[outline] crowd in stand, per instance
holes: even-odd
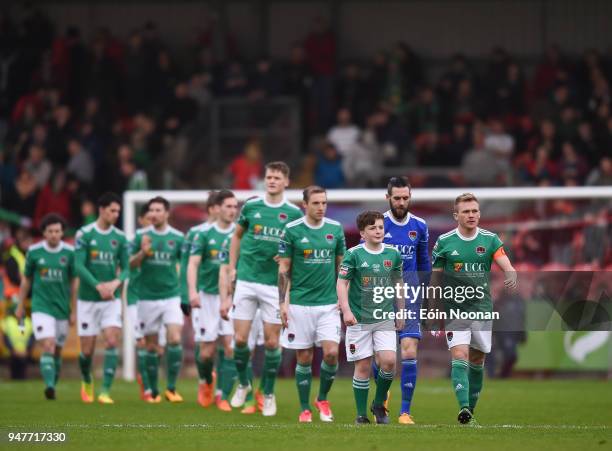
[[[147,22],[123,39],[100,27],[92,36],[84,36],[76,26],[59,31],[44,14],[34,8],[19,24],[6,14],[0,16],[0,192],[3,210],[36,224],[49,211],[59,212],[75,227],[92,216],[92,199],[101,192],[162,186],[159,167],[178,160],[179,149],[190,151],[184,134],[214,98],[234,96],[256,101],[282,95],[299,99],[303,133],[303,161],[290,162],[304,170],[302,176],[328,188],[379,186],[385,167],[453,167],[455,184],[490,186],[502,185],[563,186],[612,184],[612,120],[611,105],[612,57],[591,48],[575,59],[566,58],[558,47],[550,46],[532,74],[503,48],[494,48],[482,68],[459,53],[448,60],[448,67],[438,77],[417,53],[402,41],[374,55],[370,61],[347,61],[337,52],[336,37],[323,18],[315,18],[310,34],[292,45],[284,62],[264,58],[246,62],[231,32],[222,32],[213,17],[199,32],[194,42],[185,43],[191,57],[179,64],[155,23]],[[257,188],[267,150],[255,136],[246,143],[243,155],[225,163],[234,188]],[[202,187],[202,181],[185,178],[186,187]]]

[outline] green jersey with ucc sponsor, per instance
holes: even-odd
[[[241,241],[240,252],[237,268],[237,279],[244,281],[276,286],[278,277],[278,266],[274,259],[278,252],[278,247],[282,231],[286,224],[295,220],[302,216],[300,209],[296,206],[285,200],[277,204],[271,204],[261,197],[256,197],[247,201],[242,208],[238,223],[245,231]]]
[[[386,313],[393,312],[396,300],[395,296],[387,297],[380,294],[376,296],[375,289],[382,290],[386,287],[395,287],[397,283],[402,283],[402,258],[398,250],[393,245],[381,244],[380,250],[375,252],[365,247],[365,242],[348,250],[341,264],[338,277],[350,281],[349,290],[349,306],[358,323],[363,324],[370,324],[387,320],[389,319],[380,317]]]
[[[466,238],[456,229],[439,236],[433,249],[432,258],[433,268],[441,268],[443,272],[443,283],[442,287],[445,291],[449,287],[454,291],[452,296],[443,295],[445,310],[456,309],[467,312],[492,312],[492,303],[489,284],[489,275],[494,257],[503,253],[503,243],[497,235],[489,231],[478,228],[474,237]]]
[[[191,247],[191,255],[197,255],[201,256],[201,262],[199,267],[198,280],[198,288],[205,293],[210,294],[219,294],[219,269],[224,258],[224,246],[231,237],[235,229],[235,224],[231,224],[228,228],[222,229],[218,223],[215,223],[206,229],[199,232],[194,235]]]
[[[345,238],[342,226],[336,221],[324,217],[319,227],[310,226],[305,217],[303,217],[286,225],[279,246],[279,257],[291,258],[291,274],[290,303],[296,305],[310,306],[334,304],[337,302],[336,289],[336,257],[343,256],[346,250]]]
[[[206,223],[199,224],[190,228],[185,236],[181,251],[180,271],[181,285],[181,300],[183,304],[189,303],[188,295],[187,272],[191,247],[195,236],[202,231],[212,226],[212,224],[206,222]]]
[[[141,229],[137,232],[131,254],[135,254],[140,250],[143,236],[148,235],[151,240],[151,248],[142,261],[138,289],[140,300],[163,300],[180,296],[179,276],[177,267],[180,263],[182,245],[184,238],[183,233],[168,225],[164,231],[158,231],[152,226]]]
[[[124,233],[112,225],[106,230],[101,230],[95,222],[80,228],[76,235],[76,249],[75,256],[76,270],[80,279],[78,299],[86,301],[102,301],[95,286],[102,282],[107,282],[119,278],[122,282],[129,277],[129,245]],[[116,298],[120,297],[120,288],[115,294]]]
[[[47,314],[57,319],[64,320],[68,319],[70,314],[70,288],[72,279],[76,277],[74,247],[62,242],[55,248],[50,248],[45,240],[29,247],[26,257],[25,276],[32,280],[32,312],[38,312]]]

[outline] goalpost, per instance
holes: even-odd
[[[593,199],[612,200],[612,185],[603,187],[549,187],[543,188],[533,187],[501,188],[466,188],[414,189],[412,194],[411,203],[420,204],[428,202],[452,202],[460,194],[464,192],[474,193],[481,201],[488,201],[549,200],[553,199],[570,200],[589,200]],[[142,204],[156,196],[162,196],[169,200],[172,205],[190,203],[200,204],[206,201],[208,194],[207,190],[168,190],[164,191],[126,191],[123,196],[123,228],[129,240],[133,239],[137,226],[137,205]],[[379,189],[350,189],[328,190],[328,203],[333,204],[361,203],[374,202],[385,202],[385,188]],[[124,380],[134,380],[135,374],[135,348],[132,330],[127,323],[127,315],[124,315],[123,340],[123,374]],[[234,191],[239,203],[251,197],[263,194],[263,191],[238,190]],[[295,203],[302,202],[302,190],[291,189],[286,191],[286,198]],[[123,300],[125,308],[125,295]]]

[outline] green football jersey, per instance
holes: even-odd
[[[432,258],[432,267],[443,269],[443,288],[452,287],[455,293],[452,299],[444,297],[445,310],[454,309],[469,312],[492,312],[492,302],[490,292],[489,275],[494,254],[504,245],[497,235],[489,231],[478,228],[476,234],[470,238],[463,237],[457,229],[439,236],[433,249]]]
[[[151,248],[148,254],[142,261],[138,289],[140,300],[163,300],[174,297],[180,296],[179,276],[177,267],[180,263],[182,245],[184,238],[183,233],[168,225],[162,233],[151,226],[138,230],[133,245],[132,254],[139,252],[143,236],[148,235],[151,240]]]
[[[324,217],[320,227],[314,227],[308,224],[304,216],[297,220],[287,224],[283,232],[279,246],[278,256],[291,259],[291,272],[290,303],[296,305],[312,306],[333,304],[337,303],[336,286],[336,257],[342,257],[346,250],[345,238],[342,226],[339,222]]]
[[[72,279],[76,277],[74,248],[63,241],[55,248],[50,248],[45,240],[29,247],[26,257],[25,276],[32,279],[32,312],[38,312],[45,313],[57,319],[64,320],[68,319],[70,315],[70,287]]]
[[[75,260],[77,273],[80,279],[78,299],[86,301],[102,301],[96,288],[97,284],[119,278],[122,282],[129,277],[129,245],[124,233],[112,225],[108,230],[100,230],[95,222],[80,228],[76,235],[76,247]],[[116,298],[120,297],[120,288],[115,294]]]
[[[394,312],[396,298],[379,295],[382,299],[376,299],[375,288],[395,287],[397,283],[402,284],[402,258],[398,250],[392,245],[383,244],[378,252],[370,251],[363,243],[348,250],[341,264],[338,277],[350,281],[349,290],[349,306],[358,323],[363,324],[370,324],[389,320],[381,317],[384,313]]]
[[[180,273],[181,283],[181,300],[183,304],[189,303],[189,296],[187,280],[187,271],[189,260],[191,254],[190,252],[194,237],[200,232],[209,228],[212,224],[205,222],[206,223],[199,224],[190,228],[185,236],[181,251]]]
[[[129,278],[127,292],[127,305],[136,305],[140,297],[138,289],[140,275],[141,273],[141,267],[134,267],[130,269],[129,274]],[[134,247],[134,239],[129,243],[130,255]],[[138,233],[141,229],[137,229],[136,233]]]
[[[199,267],[198,280],[198,288],[205,293],[210,294],[219,294],[219,268],[224,257],[224,242],[227,247],[227,241],[230,240],[235,228],[235,224],[231,224],[227,229],[221,229],[218,223],[214,223],[211,227],[201,231],[195,235],[192,242],[190,254],[201,256],[201,262]]]
[[[241,241],[239,261],[237,267],[237,279],[244,281],[276,286],[278,277],[278,266],[274,259],[278,252],[278,247],[280,236],[285,225],[301,217],[301,212],[298,207],[285,200],[277,204],[271,204],[261,197],[257,197],[247,201],[242,208],[238,223],[245,231]]]

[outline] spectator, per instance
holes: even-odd
[[[333,76],[335,72],[336,52],[336,41],[335,37],[328,27],[327,20],[319,16],[313,20],[312,29],[304,42],[304,46],[309,64],[314,77],[313,88],[313,107],[315,115],[316,125],[316,130],[321,131],[327,129],[331,122],[332,116],[333,84]]]
[[[66,164],[68,160],[67,147],[67,143],[72,131],[72,126],[71,122],[72,112],[70,108],[66,105],[59,105],[53,112],[53,121],[49,129],[48,136],[48,141],[47,154],[49,159],[54,166],[62,166]]]
[[[498,167],[500,171],[507,173],[510,167],[510,160],[514,152],[514,148],[515,144],[514,139],[510,134],[506,132],[504,125],[501,120],[494,118],[489,121],[489,122],[484,141],[485,148],[496,158]]]
[[[473,148],[465,154],[461,165],[461,169],[465,183],[470,186],[492,186],[496,185],[498,178],[498,171],[497,158],[485,148],[485,136],[483,132],[479,127],[475,127],[473,131]]]
[[[23,163],[23,167],[34,176],[38,189],[40,189],[47,183],[52,171],[52,165],[46,157],[45,154],[45,150],[42,146],[35,144],[30,146],[28,159]]]
[[[212,98],[212,94],[210,90],[212,80],[211,75],[205,72],[202,72],[193,74],[189,82],[188,91],[188,96],[197,102],[198,108],[202,108],[208,106]]]
[[[596,166],[600,157],[600,150],[598,144],[594,138],[591,124],[587,121],[582,121],[578,126],[578,133],[574,143],[576,149],[587,161],[590,167]]]
[[[227,96],[242,96],[247,93],[248,85],[248,78],[243,68],[242,64],[237,61],[234,61],[229,65],[224,78],[223,93]]]
[[[359,139],[360,129],[352,123],[351,111],[346,108],[341,108],[337,114],[337,125],[331,128],[327,134],[327,138],[335,147],[341,156],[344,157],[358,140]]]
[[[591,171],[587,178],[586,185],[595,186],[612,186],[612,157],[603,157],[600,161],[599,166]]]
[[[268,58],[262,58],[256,63],[255,70],[250,80],[249,87],[250,91],[248,95],[249,99],[254,100],[259,100],[278,95],[281,91],[281,85],[279,77],[275,72],[271,62]]]
[[[170,102],[173,97],[173,93],[178,82],[178,74],[172,62],[168,51],[164,50],[160,50],[157,54],[152,71],[148,74],[147,79],[150,86],[148,96],[153,111],[160,111]],[[183,85],[183,82],[178,83]]]
[[[174,135],[180,131],[183,126],[195,119],[198,112],[198,108],[197,104],[193,98],[189,97],[188,85],[183,82],[176,84],[174,98],[167,108],[164,115],[165,119],[164,124],[165,125],[164,130],[166,134]]]
[[[588,171],[588,167],[583,157],[578,155],[572,143],[567,141],[562,144],[562,155],[558,163],[559,169],[559,176],[562,181],[570,179],[575,180],[580,184],[583,184]]]
[[[128,190],[144,190],[148,189],[148,181],[146,172],[138,168],[132,160],[121,161],[119,168],[120,174],[123,180],[121,192]]]
[[[302,146],[305,147],[309,137],[311,125],[310,104],[311,91],[313,83],[313,77],[305,56],[304,48],[300,45],[294,45],[291,50],[290,54],[289,61],[284,68],[283,73],[285,77],[283,90],[285,94],[295,97],[299,100],[300,106],[300,113],[302,133]]]
[[[13,189],[7,194],[6,199],[3,198],[3,203],[6,208],[22,216],[33,218],[36,206],[38,191],[36,180],[33,175],[28,171],[23,168],[15,181]]]
[[[27,366],[28,362],[31,358],[33,348],[35,342],[33,332],[31,318],[24,318],[22,326],[15,316],[16,303],[12,303],[7,310],[7,314],[5,318],[0,321],[0,327],[4,340],[4,344],[9,353],[9,358],[10,378],[13,380],[23,380],[27,379]]]
[[[32,242],[32,235],[28,229],[19,226],[14,233],[14,241],[8,247],[3,254],[5,274],[4,283],[9,286],[4,287],[4,293],[8,292],[13,294],[12,301],[17,303],[17,297],[18,291],[25,268],[25,257],[28,249]]]
[[[86,185],[90,185],[94,178],[94,166],[93,161],[90,155],[78,139],[73,137],[68,140],[68,151],[70,158],[66,167],[67,173],[72,175],[80,182]]]
[[[233,180],[232,185],[233,189],[243,189],[245,190],[256,189],[260,180],[261,180],[263,167],[261,145],[259,139],[254,138],[249,141],[245,147],[243,154],[233,160],[229,166],[228,171]]]
[[[547,95],[555,83],[559,78],[560,73],[564,68],[561,58],[559,46],[553,45],[548,47],[544,56],[544,60],[537,66],[536,73],[534,80],[534,93],[537,98],[542,98]]]
[[[445,156],[445,161],[448,166],[460,166],[463,157],[469,150],[471,145],[471,141],[468,127],[465,124],[459,123],[454,124],[452,133],[451,140],[446,149]]]
[[[420,133],[434,133],[438,131],[439,127],[439,122],[440,108],[435,98],[434,90],[429,86],[423,86],[420,91],[417,99],[411,103],[407,114],[410,130],[418,141]]]
[[[343,72],[337,83],[336,91],[336,104],[348,109],[357,123],[362,123],[363,115],[365,114],[364,107],[364,94],[366,91],[364,88],[360,73],[360,67],[355,63],[348,63],[344,68]]]
[[[335,147],[330,141],[326,141],[323,145],[321,152],[317,156],[317,161],[315,171],[315,183],[327,189],[335,189],[344,187],[344,175],[342,169],[342,160]]]
[[[68,187],[66,173],[62,170],[56,170],[52,176],[50,181],[42,190],[39,195],[36,203],[36,207],[34,215],[34,226],[38,227],[41,219],[48,213],[56,213],[65,218],[68,223],[72,223],[72,198],[71,193]]]
[[[587,224],[584,230],[583,247],[583,262],[590,263],[599,268],[603,267],[605,263],[606,253],[610,249],[611,241],[610,225],[608,221],[608,208],[603,208],[594,214],[589,212],[584,219]]]
[[[132,31],[129,38],[126,56],[125,93],[128,109],[132,114],[140,110],[146,105],[147,99],[147,90],[146,86],[143,82],[146,72],[146,58],[142,47],[143,43],[140,31]]]
[[[367,128],[359,135],[357,140],[351,144],[343,156],[342,165],[342,170],[348,187],[371,187],[377,185],[382,174],[382,158],[383,154],[382,149],[377,140],[373,122],[370,121]]]

